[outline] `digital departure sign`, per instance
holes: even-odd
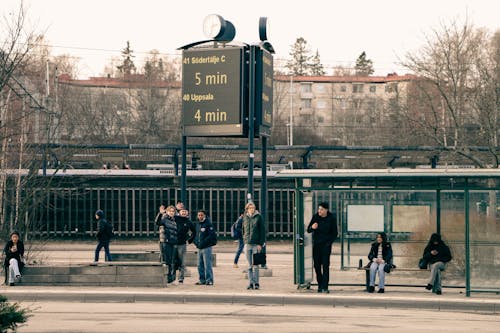
[[[256,92],[255,97],[257,126],[255,135],[260,136],[264,135],[269,136],[272,125],[273,105],[273,55],[267,51],[260,48],[256,48]]]
[[[182,109],[183,135],[188,136],[243,136],[245,128],[244,123],[245,98],[244,89],[245,76],[244,65],[244,49],[240,47],[224,47],[226,48],[189,49],[183,50],[182,63]]]

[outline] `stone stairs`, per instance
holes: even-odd
[[[41,285],[48,286],[52,285],[57,286],[65,285],[70,286],[97,286],[162,287],[166,286],[166,280],[165,278],[166,268],[159,263],[142,263],[120,262],[113,262],[94,265],[90,264],[55,266],[28,266],[24,269],[21,282],[18,284],[32,286]]]
[[[18,285],[35,286],[107,286],[111,287],[115,286],[120,287],[165,287],[167,268],[160,263],[159,258],[159,252],[155,251],[148,251],[146,252],[112,252],[113,261],[109,262],[88,263],[53,264],[55,265],[30,265],[26,266],[22,273],[22,278]],[[186,252],[186,267],[197,267],[197,254],[194,252]],[[189,268],[186,268],[185,277],[190,277],[191,273]],[[213,262],[213,266],[216,267],[216,255],[212,254]]]

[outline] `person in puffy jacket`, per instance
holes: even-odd
[[[452,259],[451,252],[449,248],[444,242],[441,237],[441,235],[437,233],[433,233],[430,238],[428,243],[424,250],[423,255],[424,260],[429,264],[431,269],[431,273],[430,278],[426,287],[427,290],[431,290],[440,296],[442,294],[441,285],[441,271],[444,271],[446,264]]]
[[[164,236],[164,240],[162,244],[164,259],[163,257],[164,263],[167,267],[167,283],[172,283],[175,279],[175,271],[174,264],[177,242],[178,244],[177,233],[177,226],[175,217],[176,211],[175,206],[168,206],[165,210],[166,214],[163,215],[160,221],[160,227],[163,227]]]

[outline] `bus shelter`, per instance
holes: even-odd
[[[400,268],[415,268],[431,234],[439,232],[452,251],[453,259],[447,266],[445,287],[464,288],[467,296],[472,292],[500,292],[500,201],[500,169],[380,169],[373,170],[303,169],[280,171],[277,176],[295,179],[294,238],[294,282],[299,286],[309,286],[314,280],[312,256],[312,236],[306,232],[307,226],[319,203],[328,202],[332,213],[336,214],[339,229],[340,251],[340,270],[357,269],[361,263],[359,254],[355,253],[360,244],[366,245],[374,239],[377,232],[385,231],[393,245],[396,265]]]

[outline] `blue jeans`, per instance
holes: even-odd
[[[432,285],[433,287],[432,292],[441,291],[441,272],[445,270],[445,263],[439,261],[434,263],[430,265],[431,271],[431,275],[428,283]]]
[[[248,277],[249,285],[254,286],[255,284],[259,284],[259,266],[257,265],[253,265],[253,254],[258,252],[258,245],[250,244],[245,244],[245,255],[247,259],[248,265]]]
[[[240,256],[243,251],[244,245],[243,239],[241,238],[239,238],[238,241],[238,247],[236,253],[235,252],[234,264],[237,264]]]
[[[203,283],[207,283],[209,282],[213,283],[212,258],[212,247],[208,247],[203,249],[198,249],[198,265],[199,281]]]
[[[100,251],[104,246],[105,254],[105,259],[108,261],[112,261],[112,259],[109,248],[109,241],[99,241],[97,246],[95,250],[95,255],[94,260],[96,263],[99,259],[99,255]]]
[[[175,263],[175,268],[179,269],[179,274],[178,278],[179,282],[184,280],[185,270],[185,262],[186,248],[186,244],[180,244],[182,245],[177,245],[177,250],[176,248],[177,253],[177,257]]]
[[[375,284],[376,273],[378,272],[379,278],[379,282],[378,287],[383,289],[385,286],[385,273],[384,269],[385,263],[377,264],[379,263],[373,262],[372,263],[370,267],[370,286],[374,286]]]

